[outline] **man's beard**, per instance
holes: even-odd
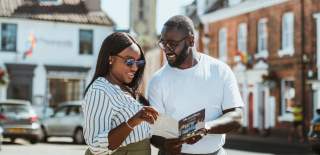
[[[171,64],[169,60],[168,63],[171,67],[175,67],[177,68],[185,61],[188,56],[188,52],[189,48],[185,43],[184,47],[179,55],[174,54],[176,55],[176,60],[173,62]]]

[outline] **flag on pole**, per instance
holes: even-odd
[[[33,50],[36,46],[36,39],[33,33],[30,33],[28,39],[28,45],[27,49],[24,53],[23,55],[23,59],[27,59],[26,58],[31,56],[33,52]]]

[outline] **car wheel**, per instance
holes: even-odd
[[[73,137],[74,143],[79,144],[84,144],[85,142],[83,134],[83,130],[80,128],[76,129],[76,130]]]
[[[320,155],[320,148],[319,150],[318,146],[312,146],[312,150],[317,154]]]
[[[15,143],[15,139],[17,138],[10,138],[10,142],[13,143]]]
[[[47,142],[48,140],[48,138],[46,130],[45,131],[44,127],[41,128],[41,135],[42,133],[40,141],[41,140],[43,142]]]
[[[31,144],[35,144],[39,142],[38,138],[31,138],[33,139],[29,139],[29,140]]]

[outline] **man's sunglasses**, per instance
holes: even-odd
[[[186,36],[180,40],[176,41],[172,40],[168,41],[161,39],[160,40],[158,43],[158,46],[163,50],[167,49],[171,51],[175,51],[175,50],[180,43],[185,40],[188,36]]]
[[[136,61],[135,59],[131,58],[126,58],[122,56],[118,55],[115,55],[115,56],[123,59],[124,61],[125,59],[124,64],[125,64],[129,67],[131,67],[135,64],[138,66],[136,67],[140,67],[139,68],[144,66],[145,64],[145,60],[138,60]]]

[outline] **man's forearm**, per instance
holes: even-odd
[[[239,128],[240,126],[241,128],[242,116],[242,109],[240,108],[234,108],[236,109],[231,109],[225,112],[222,116],[217,119],[206,123],[206,129],[207,129],[209,134],[223,134]]]

